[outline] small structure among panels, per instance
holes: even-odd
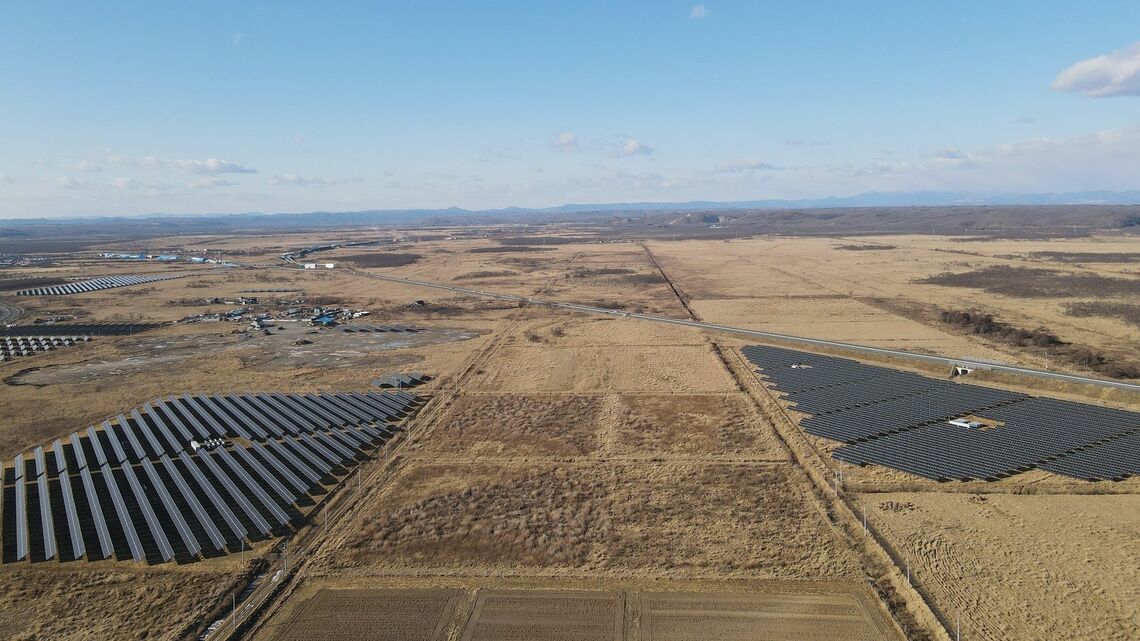
[[[59,285],[32,288],[16,291],[16,296],[55,296],[77,294],[108,289],[182,278],[192,274],[186,273],[177,274],[153,274],[109,276]]]
[[[183,395],[160,398],[27,454],[17,455],[11,465],[3,467],[2,556],[4,562],[117,558],[152,563],[189,560],[233,552],[290,529],[304,519],[304,512],[371,452],[381,447],[422,404],[422,398],[402,391],[360,393]]]
[[[396,389],[417,387],[431,380],[431,376],[416,372],[404,374],[402,373],[397,373],[381,377],[372,381],[372,385],[383,389],[398,388]]]
[[[0,363],[21,356],[28,356],[89,341],[90,336],[18,336],[14,337],[0,336]]]
[[[767,346],[749,346],[741,351],[795,410],[810,415],[800,421],[805,432],[847,444],[832,453],[833,458],[858,465],[877,464],[936,480],[994,480],[1036,468],[1085,480],[1119,480],[1140,473],[1140,413],[935,379],[904,371],[864,364],[853,360]]]

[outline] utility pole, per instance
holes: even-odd
[[[866,510],[865,506],[862,506],[863,524],[863,528],[865,537],[867,533],[867,521]]]

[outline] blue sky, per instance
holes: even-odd
[[[667,201],[821,197],[875,190],[1016,193],[1140,189],[1140,2],[704,2],[263,2],[3,2],[0,52],[0,216],[332,210],[420,207],[550,206],[569,202]]]

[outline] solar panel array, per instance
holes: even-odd
[[[0,363],[21,356],[27,356],[52,350],[57,348],[71,346],[77,343],[89,341],[90,336],[21,336],[17,337],[0,337]]]
[[[352,333],[377,333],[418,332],[422,329],[396,324],[372,325],[360,325],[354,324],[348,325],[340,326],[341,331]]]
[[[380,447],[423,402],[419,397],[400,391],[366,393],[194,395],[168,396],[34,450],[30,455],[20,454],[3,471],[2,553],[4,562],[117,558],[155,563],[221,555],[289,530],[304,519],[303,512],[371,451]]]
[[[159,327],[162,323],[131,323],[97,322],[95,323],[45,323],[25,325],[16,325],[0,328],[0,336],[111,336],[130,335]]]
[[[110,276],[60,285],[30,288],[17,291],[16,296],[51,296],[68,295],[168,280],[180,278],[191,275],[186,273],[178,274],[153,274]]]
[[[427,375],[413,372],[406,374],[397,373],[381,377],[372,381],[372,385],[382,388],[408,388],[415,387],[432,379]]]
[[[1140,413],[1047,398],[925,377],[914,373],[863,364],[852,360],[768,346],[750,346],[741,350],[795,409],[811,415],[800,422],[806,432],[848,444],[832,452],[836,459],[860,465],[877,464],[936,480],[994,480],[1036,468],[1085,480],[1119,480],[1140,473]],[[980,428],[951,425],[948,420],[969,417],[984,419]]]

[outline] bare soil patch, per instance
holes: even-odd
[[[1022,298],[1063,298],[1095,296],[1099,297],[1122,296],[1140,296],[1140,279],[1110,277],[1091,273],[1069,273],[1056,270],[996,265],[981,269],[960,273],[947,272],[922,279],[921,283],[955,287],[980,289],[990,293]]]
[[[497,641],[507,639],[547,639],[561,641],[623,641],[624,605],[623,594],[599,592],[509,591],[480,592],[473,612],[462,637],[462,641]]]
[[[533,246],[511,245],[509,246],[493,247],[481,247],[468,249],[466,253],[475,254],[492,254],[509,253],[536,252],[555,251],[555,247]]]
[[[331,641],[441,641],[446,640],[447,625],[454,612],[459,595],[459,590],[334,589],[321,589],[305,601],[281,627],[274,639],[278,641],[308,641],[316,639]]]
[[[1140,304],[1099,301],[1082,301],[1065,304],[1065,313],[1070,316],[1081,318],[1098,317],[1115,318],[1134,326],[1140,326]]]
[[[1140,253],[1126,252],[1073,252],[1051,251],[1035,251],[1028,254],[1033,259],[1070,263],[1140,263]]]
[[[338,256],[337,259],[364,268],[376,268],[397,267],[414,263],[422,258],[421,254],[407,253],[393,253],[377,251],[371,252]]]
[[[640,598],[641,614],[641,638],[645,641],[682,641],[696,639],[715,639],[719,641],[777,641],[787,639],[807,641],[830,641],[838,639],[857,641],[881,641],[899,639],[898,634],[869,594],[857,590],[827,592],[820,590],[799,592],[733,593],[643,593]]]

